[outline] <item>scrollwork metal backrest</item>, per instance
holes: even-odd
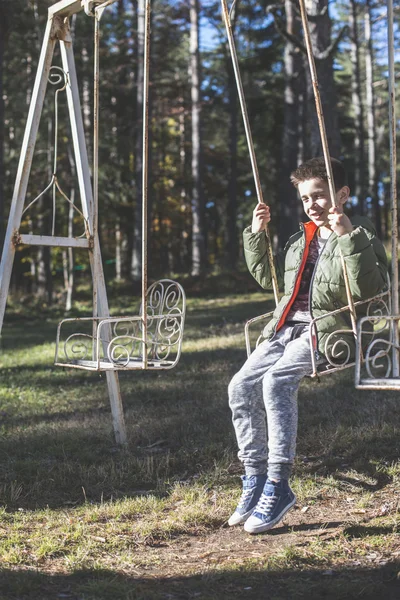
[[[156,282],[149,287],[147,295],[147,356],[149,360],[165,361],[174,359],[180,352],[180,348],[183,336],[184,321],[186,308],[186,300],[184,291],[180,284],[171,280],[164,279]],[[142,338],[142,319],[131,319],[117,320],[113,325],[113,337],[108,343],[107,358],[112,362],[127,366],[130,360],[142,360],[144,344]],[[143,314],[141,306],[138,315]]]
[[[332,368],[342,368],[352,362],[353,358],[355,341],[353,333],[349,326],[349,329],[336,330],[329,334],[325,342],[324,350],[324,354],[327,361]],[[389,292],[385,292],[378,296],[366,301],[360,301],[355,304],[356,309],[363,314],[371,318],[371,325],[369,329],[365,329],[364,334],[369,336],[368,344],[376,348],[374,341],[386,328],[386,321],[385,316],[390,314],[390,307]],[[349,313],[348,307],[343,314]],[[374,363],[376,363],[376,356],[374,356]]]
[[[73,333],[65,340],[63,345],[65,357],[67,361],[86,360],[92,357],[93,340],[93,336],[83,333]]]
[[[149,287],[147,297],[147,319],[149,346],[148,347],[148,354],[149,358],[161,360],[166,360],[169,356],[171,352],[179,343],[182,340],[185,309],[185,295],[182,287],[175,281],[165,279],[156,282]]]

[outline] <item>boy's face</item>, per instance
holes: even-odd
[[[320,179],[309,179],[298,184],[298,190],[303,204],[303,208],[307,216],[319,227],[328,225],[328,216],[329,210],[332,206],[330,196],[328,182]],[[346,186],[336,192],[336,196],[339,208],[342,209],[349,196],[349,188]]]

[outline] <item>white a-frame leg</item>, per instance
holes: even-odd
[[[78,12],[82,9],[80,3],[63,0],[49,10],[49,16],[42,48],[22,146],[0,267],[0,334],[2,328],[11,276],[16,244],[21,243],[39,245],[88,248],[94,289],[97,293],[98,312],[102,316],[108,316],[109,310],[98,236],[93,237],[93,199],[89,165],[86,146],[72,44],[67,17],[74,12]],[[63,68],[67,76],[68,84],[66,89],[77,173],[83,214],[87,222],[89,233],[87,240],[47,236],[21,235],[19,231],[41,114],[55,45],[58,39],[60,43]],[[107,371],[106,376],[116,443],[123,445],[127,440],[118,376],[116,372]],[[55,10],[60,5],[60,11]],[[65,6],[69,9],[66,14]]]

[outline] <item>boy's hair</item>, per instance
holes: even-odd
[[[290,179],[293,185],[297,188],[299,184],[307,180],[314,179],[319,179],[324,181],[328,181],[327,173],[324,158],[322,157],[317,157],[309,160],[300,165],[298,168],[291,173]],[[335,190],[340,190],[343,186],[347,185],[347,178],[346,173],[342,164],[338,159],[330,158],[332,167]]]

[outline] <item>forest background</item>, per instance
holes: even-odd
[[[243,268],[241,257],[241,231],[250,221],[256,197],[238,99],[219,2],[211,0],[153,0],[150,81],[149,276],[201,276],[208,273],[237,272]],[[390,236],[390,214],[386,3],[379,0],[308,0],[307,4],[331,155],[342,159],[349,174],[352,195],[348,211],[371,217],[382,240]],[[297,1],[237,0],[232,20],[265,200],[272,208],[271,234],[276,248],[282,247],[304,216],[288,175],[301,161],[322,154]],[[141,154],[144,0],[118,0],[102,18],[100,98],[100,236],[107,281],[136,283],[141,277]],[[50,0],[0,0],[0,242],[2,246],[26,119]],[[90,279],[87,253],[78,251],[19,246],[13,268],[12,293],[50,303],[62,300],[70,310],[75,286]],[[93,77],[93,20],[82,12],[71,21],[89,159],[92,155]],[[48,86],[25,206],[47,186],[52,176],[54,144],[54,86]],[[63,190],[80,205],[65,95],[60,94],[57,173]],[[51,195],[47,194],[24,214],[21,232],[49,235],[51,227]],[[80,218],[59,195],[57,200],[56,235],[80,235],[84,228]],[[52,64],[61,65],[58,48]],[[395,15],[399,15],[399,2],[395,2]]]

